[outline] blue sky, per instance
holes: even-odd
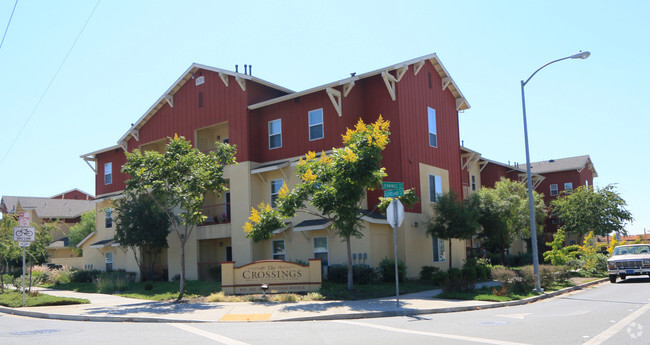
[[[587,60],[566,60],[543,69],[526,87],[531,160],[535,161],[589,154],[599,175],[594,184],[601,187],[615,183],[636,220],[626,228],[632,233],[650,231],[649,185],[644,175],[650,168],[645,152],[648,147],[650,117],[642,101],[650,95],[648,45],[650,2],[644,1],[372,1],[101,1],[49,89],[45,91],[97,2],[93,0],[81,1],[19,0],[0,53],[0,195],[49,196],[75,188],[94,193],[94,173],[78,156],[113,145],[129,128],[193,62],[231,70],[237,65],[252,64],[254,76],[297,91],[345,78],[352,72],[361,73],[436,52],[472,107],[460,115],[461,138],[466,146],[500,162],[525,162],[521,113],[520,81],[546,62],[588,49],[593,55]],[[15,0],[1,0],[0,5],[0,34],[5,31]]]

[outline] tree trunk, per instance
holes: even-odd
[[[180,284],[180,288],[178,299],[177,297],[176,302],[180,302],[182,299],[184,295],[185,281],[185,246],[186,240],[185,238],[181,238],[181,263]]]
[[[450,237],[449,242],[449,267],[451,270],[452,266],[452,240]]]
[[[32,269],[33,265],[30,261],[29,270],[29,287],[28,292],[31,293],[32,281]]]
[[[353,288],[353,269],[352,254],[351,249],[350,236],[347,236],[346,239],[347,254],[348,264],[348,272],[347,279],[348,277],[348,282],[347,286],[348,290],[352,290]]]
[[[4,293],[4,281],[3,277],[5,269],[4,270],[4,266],[3,266],[1,271],[0,272],[0,285],[1,293]]]
[[[502,233],[501,238],[501,264],[505,266],[506,265],[505,256],[505,239]]]

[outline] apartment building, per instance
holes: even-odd
[[[299,92],[295,92],[252,76],[247,69],[242,73],[196,64],[191,65],[113,146],[82,155],[96,173],[97,215],[97,231],[82,242],[86,268],[123,268],[137,272],[133,254],[115,242],[112,203],[124,190],[127,177],[119,171],[125,160],[124,151],[143,150],[164,150],[168,137],[183,136],[201,151],[210,151],[216,141],[237,145],[237,165],[227,166],[223,177],[228,178],[230,190],[222,195],[206,195],[205,207],[208,221],[195,229],[186,246],[186,278],[191,279],[206,279],[212,267],[226,261],[234,261],[237,266],[264,259],[281,259],[289,261],[306,261],[311,258],[321,258],[323,265],[343,264],[347,261],[345,247],[327,222],[303,214],[292,218],[287,228],[277,229],[273,239],[257,243],[246,238],[242,228],[253,206],[263,202],[272,203],[284,182],[291,187],[299,182],[294,172],[297,160],[308,151],[325,152],[342,145],[341,135],[361,118],[365,123],[374,122],[380,115],[391,123],[391,142],[384,152],[383,164],[388,174],[386,181],[403,182],[406,189],[414,187],[421,201],[407,211],[404,224],[398,232],[398,256],[408,267],[407,277],[417,277],[421,266],[430,265],[448,267],[448,242],[427,236],[423,225],[431,214],[437,195],[452,190],[462,193],[463,187],[458,115],[470,106],[435,53],[363,74],[352,74],[347,78]],[[382,191],[376,190],[367,192],[363,237],[351,242],[354,262],[377,266],[382,259],[393,256],[392,229],[383,217],[373,212]],[[170,279],[180,272],[178,238],[170,234],[168,249],[161,253],[160,268]],[[453,266],[461,266],[465,256],[462,241],[454,245]]]

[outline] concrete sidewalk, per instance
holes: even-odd
[[[608,279],[603,279],[523,300],[507,302],[466,301],[438,299],[434,298],[442,290],[432,290],[400,296],[400,303],[398,307],[394,297],[354,301],[324,301],[285,303],[278,302],[178,303],[149,301],[102,294],[96,294],[40,288],[40,292],[54,296],[84,298],[90,300],[89,304],[16,308],[0,307],[0,312],[16,315],[41,318],[82,321],[125,322],[242,322],[265,321],[301,321],[347,319],[400,316],[467,311],[525,304],[577,290],[603,282]]]

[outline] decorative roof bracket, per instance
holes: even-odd
[[[326,90],[326,91],[333,105],[339,116],[340,118],[342,115],[342,107],[341,96],[341,92],[333,88],[329,87]]]
[[[167,102],[172,109],[173,107],[173,95],[168,95],[170,94],[164,96],[164,97]]]
[[[394,76],[392,76],[389,72],[385,71],[381,73],[381,75],[385,83],[392,100],[395,101],[396,99],[395,88],[395,84],[397,81]]]
[[[222,72],[219,72],[219,76],[227,88],[229,85],[229,79],[228,75]]]
[[[346,97],[347,97],[352,88],[355,86],[355,82],[354,81],[350,81],[350,82],[344,85],[343,88],[343,96]]]
[[[424,65],[425,64],[425,60],[422,60],[414,64],[414,75],[417,75],[421,69]]]
[[[448,87],[451,82],[452,79],[449,77],[444,77],[446,78],[442,78],[442,89],[443,91]]]
[[[241,87],[242,91],[246,91],[246,86],[245,79],[238,76],[237,75],[236,80],[240,87]]]
[[[460,111],[462,109],[463,105],[466,105],[466,100],[463,98],[457,98],[456,101],[456,107],[457,111]]]
[[[131,132],[131,134],[135,140],[139,142],[139,130],[135,129],[134,128]]]

